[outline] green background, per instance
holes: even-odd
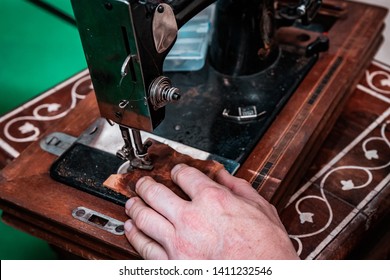
[[[85,68],[85,60],[78,34],[76,27],[25,0],[2,0],[0,16],[0,91],[1,95],[0,114],[1,115],[22,104]],[[70,0],[45,0],[65,13],[72,15]]]
[[[1,99],[0,106],[0,116],[6,113],[86,68],[86,64],[77,29],[75,26],[45,10],[25,0],[1,0],[0,23],[0,92]],[[7,226],[0,221],[0,259],[53,259],[57,257],[48,244],[41,240]],[[69,16],[73,16],[70,0],[46,0],[46,2]]]

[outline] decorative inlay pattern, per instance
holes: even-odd
[[[10,156],[16,158],[31,142],[36,141],[44,130],[54,121],[64,117],[77,105],[78,101],[82,100],[92,89],[92,84],[87,71],[83,71],[77,75],[48,91],[40,95],[36,98],[28,102],[22,106],[0,118],[0,148]]]
[[[371,201],[379,193],[390,186],[390,101],[387,97],[390,93],[390,70],[385,66],[375,63],[367,71],[364,79],[359,85],[355,94],[363,95],[360,99],[367,99],[367,108],[354,106],[346,109],[353,112],[341,118],[325,144],[337,148],[333,151],[334,157],[326,158],[328,162],[315,162],[315,166],[322,166],[292,197],[282,214],[282,219],[294,243],[301,258],[314,259],[321,253],[323,249],[331,243],[339,233],[347,227]],[[373,122],[367,124],[358,135],[354,135],[360,124],[359,120],[350,120],[350,117],[361,114],[360,110],[370,112],[369,118],[373,118]],[[345,143],[343,137],[350,140],[346,146],[339,147],[337,143]],[[370,108],[375,102],[380,103],[380,107]],[[374,110],[376,114],[376,120],[372,114]],[[344,126],[338,129],[337,125]],[[344,122],[343,118],[349,120]],[[383,111],[376,111],[378,108]]]

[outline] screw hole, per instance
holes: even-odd
[[[113,5],[109,2],[106,2],[104,5],[107,10],[112,10],[113,9]]]
[[[124,231],[124,226],[122,225],[120,225],[116,227],[115,230],[115,231],[119,233]]]
[[[311,36],[310,38],[310,35],[303,33],[302,33],[298,35],[297,38],[300,42],[305,42],[309,40],[310,40]]]
[[[75,216],[81,217],[86,213],[85,210],[81,209],[79,210],[77,210],[75,214],[77,215]]]

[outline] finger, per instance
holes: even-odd
[[[172,224],[166,219],[158,213],[145,204],[139,197],[135,197],[128,200],[125,206],[126,212],[138,229],[154,240],[163,245],[168,244],[173,237],[174,232],[174,228]]]
[[[162,246],[147,236],[135,226],[131,220],[126,221],[124,226],[125,230],[125,235],[128,240],[135,250],[140,254],[142,258],[151,260],[158,259],[163,260],[168,259],[168,255]]]
[[[174,192],[162,184],[158,183],[150,177],[142,177],[136,184],[136,191],[139,196],[151,207],[170,221],[174,221],[177,217],[177,215],[185,205],[185,201],[174,193]]]
[[[250,184],[250,183],[243,179],[234,176],[224,169],[221,169],[216,173],[215,180],[220,184],[225,186],[231,190],[234,193],[240,196],[251,200],[255,199],[257,200],[260,196],[257,192]]]
[[[189,166],[185,164],[178,164],[172,169],[171,174],[172,179],[176,184],[180,186],[185,193],[192,199],[200,192],[207,187],[212,186],[222,187],[212,180],[206,175],[197,169]]]

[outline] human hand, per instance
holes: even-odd
[[[142,178],[137,182],[135,190],[140,197],[130,198],[126,204],[126,213],[132,219],[125,222],[125,233],[128,240],[144,259],[299,259],[291,242],[280,220],[276,209],[255,191],[247,181],[232,176],[225,170],[220,170],[216,175],[216,182],[198,170],[180,163],[171,170],[171,179],[185,191],[192,201],[187,201],[180,198],[168,188],[149,177]]]

